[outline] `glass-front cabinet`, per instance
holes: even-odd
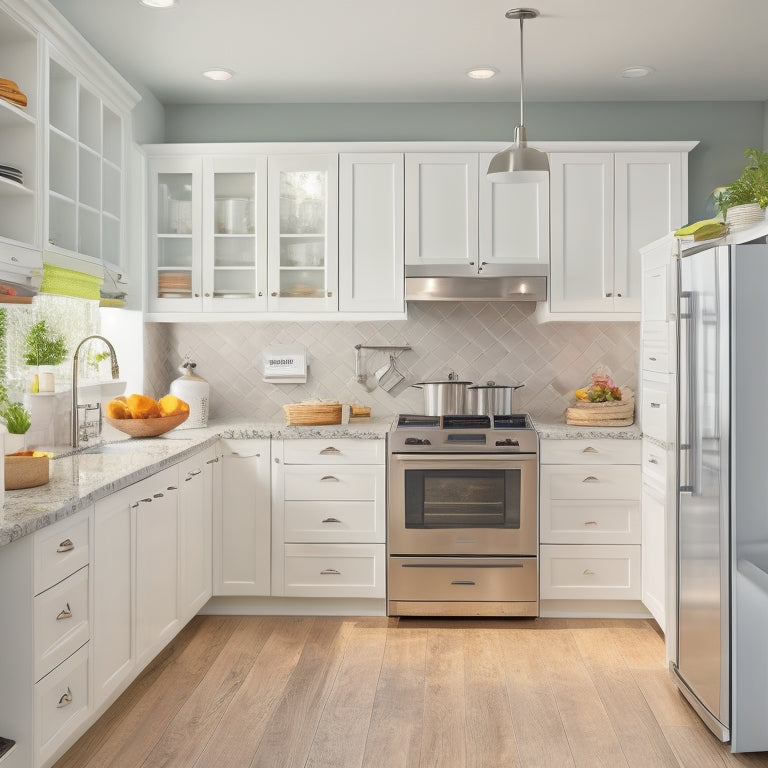
[[[323,155],[269,156],[268,210],[269,222],[269,291],[268,310],[289,311],[335,311],[338,306],[337,289],[338,255],[338,154]]]

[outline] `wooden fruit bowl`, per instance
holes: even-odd
[[[106,422],[120,431],[133,437],[140,438],[152,437],[161,435],[175,428],[185,421],[189,417],[189,412],[165,417],[142,419],[116,419],[105,417]]]
[[[38,457],[5,455],[5,461],[4,472],[5,490],[14,490],[35,487],[49,483],[49,456]]]

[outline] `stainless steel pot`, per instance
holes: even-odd
[[[466,414],[466,397],[467,387],[472,383],[468,381],[459,381],[456,372],[449,372],[448,380],[420,382],[412,386],[422,389],[424,394],[424,414],[434,416]]]
[[[493,381],[489,381],[484,385],[472,385],[467,388],[467,412],[476,415],[507,415],[515,413],[513,406],[515,391],[525,385],[498,385]]]

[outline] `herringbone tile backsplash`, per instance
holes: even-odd
[[[409,382],[446,379],[449,371],[455,371],[460,379],[482,384],[491,379],[500,384],[522,383],[526,386],[515,393],[515,410],[529,412],[542,421],[561,421],[573,390],[586,384],[597,365],[608,366],[617,384],[636,390],[639,365],[639,324],[562,322],[537,324],[533,318],[533,304],[454,302],[446,303],[409,303],[407,320],[371,322],[279,322],[158,323],[145,325],[145,392],[159,396],[167,392],[171,380],[178,376],[177,367],[188,354],[197,364],[197,372],[211,384],[211,419],[250,418],[257,420],[283,419],[282,405],[317,398],[371,406],[375,416],[423,412],[421,390],[407,386],[394,397],[375,386],[374,372],[389,360],[386,352],[363,352],[362,362],[369,379],[362,385],[355,380],[355,345],[410,345],[412,350],[402,353],[397,363]],[[262,352],[271,345],[300,344],[307,348],[310,368],[307,385],[265,384],[261,374]]]

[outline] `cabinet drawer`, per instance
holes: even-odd
[[[416,601],[503,602],[511,600],[537,601],[537,564],[535,558],[439,558],[393,557],[389,560],[388,597],[390,601]]]
[[[661,381],[644,377],[643,384],[641,410],[641,422],[643,433],[663,442],[674,441],[675,428],[674,397],[670,384],[672,379],[665,381],[666,377],[660,377]]]
[[[383,494],[378,501],[286,501],[284,507],[284,538],[286,542],[371,543],[385,543],[385,507]]]
[[[668,461],[667,450],[651,442],[650,440],[643,439],[643,453],[642,474],[644,483],[648,478],[661,488],[665,487],[667,479]]]
[[[640,501],[628,500],[554,500],[542,497],[540,517],[540,541],[549,544],[639,544],[641,540],[641,508]]]
[[[353,500],[372,501],[378,498],[385,498],[385,466],[372,465],[337,467],[291,466],[284,468],[284,500],[305,500],[309,501],[334,500]]]
[[[541,566],[540,585],[542,599],[641,599],[641,546],[634,545],[542,545],[540,553]]]
[[[85,645],[35,685],[34,697],[36,745],[40,762],[46,761],[74,730],[88,715],[90,710],[88,690],[88,645]]]
[[[283,441],[284,464],[385,464],[385,440],[369,440],[344,438],[327,440],[311,439],[289,439]]]
[[[654,321],[664,321],[668,319],[670,312],[670,304],[669,267],[667,263],[644,269],[642,275],[642,316],[643,322]]]
[[[385,594],[385,544],[286,544],[284,564],[284,592],[285,596],[384,598]]]
[[[89,517],[84,514],[60,522],[35,533],[34,550],[34,588],[35,594],[42,592],[78,570],[89,562]]]
[[[540,460],[542,464],[639,464],[641,460],[640,440],[604,439],[590,440],[581,439],[571,440],[557,440],[545,439],[541,441],[540,450]]]
[[[540,468],[541,488],[541,498],[551,500],[578,500],[611,499],[635,500],[640,498],[641,469],[639,464],[635,466],[625,465],[612,466],[578,465],[574,466],[564,465],[545,465]],[[641,441],[637,441],[639,450]]]
[[[89,640],[89,615],[88,582],[89,569],[87,566],[34,598],[34,636],[35,658],[35,680],[37,681]]]
[[[642,344],[643,353],[641,366],[644,371],[648,371],[662,373],[668,373],[672,371],[672,355],[668,346],[664,341],[660,342],[649,340],[644,338]]]

